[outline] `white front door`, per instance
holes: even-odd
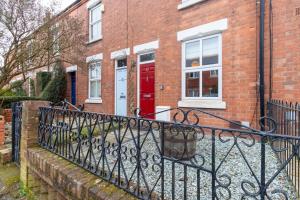
[[[125,65],[126,62],[124,60],[126,60],[125,58],[122,63],[120,65],[120,61],[117,61],[116,68],[116,92],[115,96],[116,108],[116,115],[126,116],[127,114],[127,68]]]

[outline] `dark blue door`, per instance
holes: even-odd
[[[71,102],[74,106],[76,103],[76,74],[77,73],[74,72],[70,73],[71,79]]]

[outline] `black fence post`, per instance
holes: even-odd
[[[217,163],[215,163],[216,157],[215,159],[216,154],[215,143],[215,129],[213,129],[212,132],[212,199],[215,200],[217,198],[216,195],[216,183],[217,179],[216,174],[216,168],[215,164]]]
[[[266,153],[266,149],[265,145],[266,141],[266,137],[264,136],[262,136],[261,141],[261,185],[260,192],[261,200],[264,200],[265,199],[266,189],[266,181],[265,177],[266,175],[265,176],[266,165],[265,167],[266,163],[265,159]]]
[[[137,120],[137,148],[136,146],[137,150],[137,195],[140,196],[140,173],[141,167],[140,163],[141,159],[140,157],[141,155],[140,148],[140,144],[141,126],[140,122],[141,123],[140,117],[138,115]]]
[[[118,162],[118,170],[117,183],[120,187],[121,183],[121,162],[122,158],[121,151],[122,146],[121,141],[121,122],[120,124],[121,119],[120,117],[116,117],[116,118],[118,122],[118,130],[117,134],[118,150],[117,154],[118,154],[117,158]]]
[[[165,142],[164,137],[165,139],[164,133],[165,135],[165,130],[164,130],[165,128],[164,123],[161,123],[160,128],[161,126],[161,137],[160,135],[161,143],[161,199],[165,199],[164,196],[164,156]]]
[[[15,131],[16,115],[15,111],[16,113],[16,103],[12,103],[12,127],[11,125],[12,131],[12,161],[14,162],[16,161],[15,152],[16,154],[15,147],[16,143],[15,136]]]

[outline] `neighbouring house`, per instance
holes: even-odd
[[[102,112],[120,115],[131,115],[134,108],[139,107],[142,115],[176,107],[208,109],[213,113],[246,125],[255,125],[260,116],[259,80],[260,74],[259,63],[260,33],[264,35],[264,68],[265,88],[264,97],[265,101],[271,98],[296,101],[300,99],[300,94],[297,90],[300,82],[300,1],[296,0],[282,1],[265,0],[265,11],[264,32],[260,32],[260,16],[261,1],[257,0],[150,0],[78,0],[63,11],[62,15],[75,16],[84,20],[84,26],[87,50],[86,64],[82,66],[70,65],[65,66],[68,77],[68,88],[66,96],[74,104],[85,104],[85,110],[96,112]],[[169,119],[172,113],[165,113],[155,117],[162,119]]]

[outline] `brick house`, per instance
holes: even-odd
[[[68,88],[67,97],[73,104],[85,104],[85,110],[123,115],[131,115],[132,109],[136,107],[140,108],[143,114],[151,113],[173,107],[193,107],[207,109],[211,112],[231,120],[236,120],[246,125],[254,125],[259,117],[259,42],[260,2],[255,0],[171,0],[167,1],[157,0],[78,0],[65,10],[63,14],[83,18],[87,39],[87,49],[86,66],[65,66],[68,74]],[[279,0],[271,2],[266,0],[265,40],[265,101],[271,97],[287,100],[299,100],[300,96],[296,89],[299,84],[300,52],[300,2],[296,0]],[[171,113],[165,113],[155,117],[169,119]]]

